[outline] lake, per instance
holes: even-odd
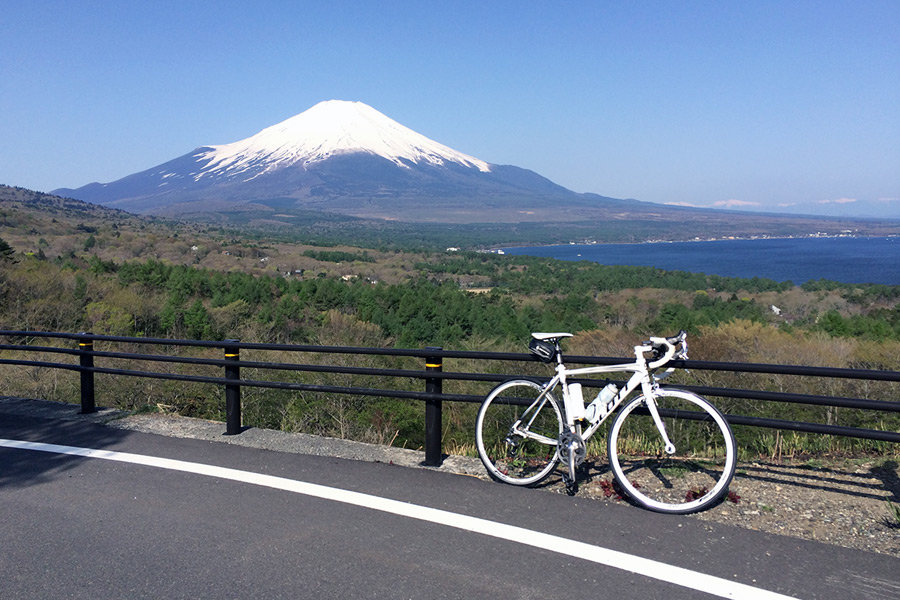
[[[760,277],[780,281],[791,281],[798,285],[810,280],[824,279],[845,283],[872,283],[900,285],[900,237],[812,237],[803,238],[628,244],[605,244],[504,248],[506,254],[548,257],[571,261],[585,260],[607,265],[651,266],[667,270],[676,270],[742,278]]]

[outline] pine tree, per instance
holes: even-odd
[[[0,238],[0,261],[8,261],[12,262],[15,260],[13,258],[14,250],[6,241]]]

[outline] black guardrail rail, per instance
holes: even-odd
[[[0,344],[0,350],[48,353],[78,357],[78,363],[38,361],[0,357],[0,364],[23,365],[80,372],[81,412],[88,413],[95,411],[94,373],[223,385],[227,436],[241,433],[241,388],[250,387],[422,400],[425,404],[425,465],[436,466],[442,462],[442,401],[480,403],[484,396],[443,393],[443,380],[498,382],[522,376],[515,373],[504,374],[443,371],[444,359],[468,359],[533,363],[536,359],[532,354],[444,350],[439,347],[408,349],[252,343],[235,340],[216,341],[126,337],[76,333],[0,330],[0,335],[10,343]],[[895,382],[900,382],[900,372],[862,369],[676,360],[670,366],[687,369]],[[707,396],[792,403],[900,413],[900,402],[893,401],[701,386],[679,385],[679,387]],[[423,391],[365,387],[305,384],[241,378],[240,368],[317,372],[423,380]],[[299,353],[394,356],[418,358],[424,360],[423,369],[395,369],[241,360],[241,350],[264,350]],[[731,424],[894,442],[900,442],[900,433],[896,432],[730,414],[725,414]],[[98,351],[93,346],[97,341],[147,346],[190,347],[223,349],[223,359],[183,357],[168,354]],[[207,376],[96,366],[95,359],[202,365],[223,369],[223,376]],[[611,365],[629,361],[622,358],[566,355],[566,362],[589,365]],[[73,348],[36,345],[38,339],[60,339],[73,341]],[[576,379],[587,387],[603,387],[605,380]]]

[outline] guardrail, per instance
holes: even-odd
[[[80,372],[81,413],[90,413],[95,411],[94,373],[223,385],[226,410],[226,435],[237,435],[242,431],[241,410],[241,388],[252,387],[420,400],[425,402],[425,465],[438,466],[442,463],[442,401],[479,403],[484,399],[481,395],[443,393],[443,380],[500,382],[520,375],[514,374],[448,372],[443,370],[444,359],[473,359],[531,362],[537,359],[529,354],[443,350],[440,346],[421,349],[401,349],[250,343],[233,340],[214,341],[141,338],[71,333],[0,330],[0,337],[23,339],[21,344],[0,344],[0,350],[53,353],[78,357],[79,364],[0,358],[0,364],[24,365]],[[246,379],[240,376],[241,367],[419,379],[425,383],[422,391],[308,384]],[[671,362],[673,366],[687,369],[900,382],[900,372],[876,370],[679,360]],[[424,360],[424,369],[418,370],[249,361],[241,360],[241,350],[269,350],[300,353],[400,356]],[[680,385],[677,387],[708,396],[806,404],[900,413],[900,402],[703,386]],[[893,442],[900,442],[899,432],[727,414],[726,419],[733,424]],[[156,354],[98,351],[93,347],[96,341],[147,345],[222,348],[223,359],[193,358]],[[94,365],[97,358],[215,366],[223,369],[223,377],[215,377],[103,367]],[[566,355],[567,364],[606,365],[622,363],[628,359]],[[77,343],[77,349],[31,345],[31,341],[42,338],[66,339]],[[606,381],[583,379],[578,381],[587,387],[602,387]]]

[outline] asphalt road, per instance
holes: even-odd
[[[0,542],[0,598],[431,598],[546,598],[566,595],[616,599],[761,598],[768,591],[803,599],[900,598],[900,564],[890,557],[644,511],[628,505],[613,505],[512,487],[432,470],[236,446],[204,440],[175,438],[113,428],[82,421],[67,421],[0,413]],[[13,446],[22,441],[104,450],[108,453],[89,457],[60,454],[61,448],[27,449]]]

